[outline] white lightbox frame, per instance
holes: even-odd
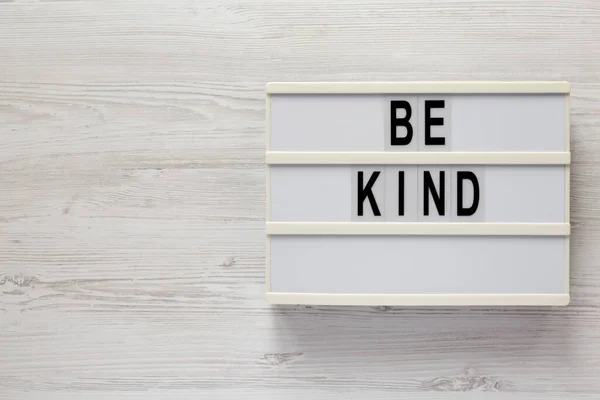
[[[266,84],[266,300],[272,304],[407,306],[562,306],[569,304],[570,190],[570,84],[566,82],[335,82],[287,82]],[[284,293],[271,291],[270,235],[464,235],[565,236],[564,293],[554,294],[355,294],[319,293]],[[498,223],[484,222],[466,223],[446,222],[442,223],[422,222],[415,223],[401,222],[397,223],[383,222],[368,223],[356,222],[271,222],[270,213],[270,165],[287,165],[377,164],[426,164],[535,165],[565,165],[565,223]],[[336,152],[271,151],[271,94],[424,94],[561,94],[565,96],[566,127],[564,152]]]

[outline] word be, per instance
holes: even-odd
[[[406,146],[410,144],[413,138],[415,130],[411,121],[414,107],[416,112],[416,102],[411,102],[407,100],[390,100],[390,142],[391,146]],[[432,109],[445,109],[446,101],[439,99],[423,100],[422,105],[423,113],[423,117],[418,126],[423,126],[424,138],[424,146],[446,146],[446,137],[432,137],[432,126],[444,126],[444,117],[432,117]],[[398,127],[402,127],[406,132],[404,136],[398,136]],[[399,110],[403,110],[404,116],[398,117]]]

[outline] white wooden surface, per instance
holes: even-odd
[[[472,391],[498,391],[501,399],[597,399],[600,391],[600,101],[600,7],[595,0],[557,0],[397,2],[289,0],[57,1],[0,1],[0,397],[10,399],[148,398],[299,399],[467,399]],[[266,81],[309,81],[314,80],[567,80],[572,82],[572,229],[571,306],[566,308],[422,309],[339,307],[269,307],[264,300],[264,89]]]

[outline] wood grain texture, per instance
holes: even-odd
[[[417,1],[215,0],[55,1],[0,1],[0,397],[10,399],[141,398],[307,399],[474,399],[472,392],[493,391],[498,399],[597,399],[600,392],[600,92],[600,5],[595,0]],[[571,306],[566,308],[426,309],[347,307],[269,307],[264,300],[264,254],[265,174],[264,89],[266,81],[364,81],[369,80],[564,80],[572,82],[572,189]]]

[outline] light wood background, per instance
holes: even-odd
[[[594,0],[431,1],[213,0],[63,0],[1,0],[0,5],[0,397],[10,399],[180,398],[235,399],[469,399],[478,391],[500,391],[488,399],[599,399],[600,379],[600,4]],[[572,82],[572,305],[566,308],[422,309],[350,307],[270,307],[264,300],[265,131],[264,88],[267,81],[317,81],[322,80],[567,80]]]

